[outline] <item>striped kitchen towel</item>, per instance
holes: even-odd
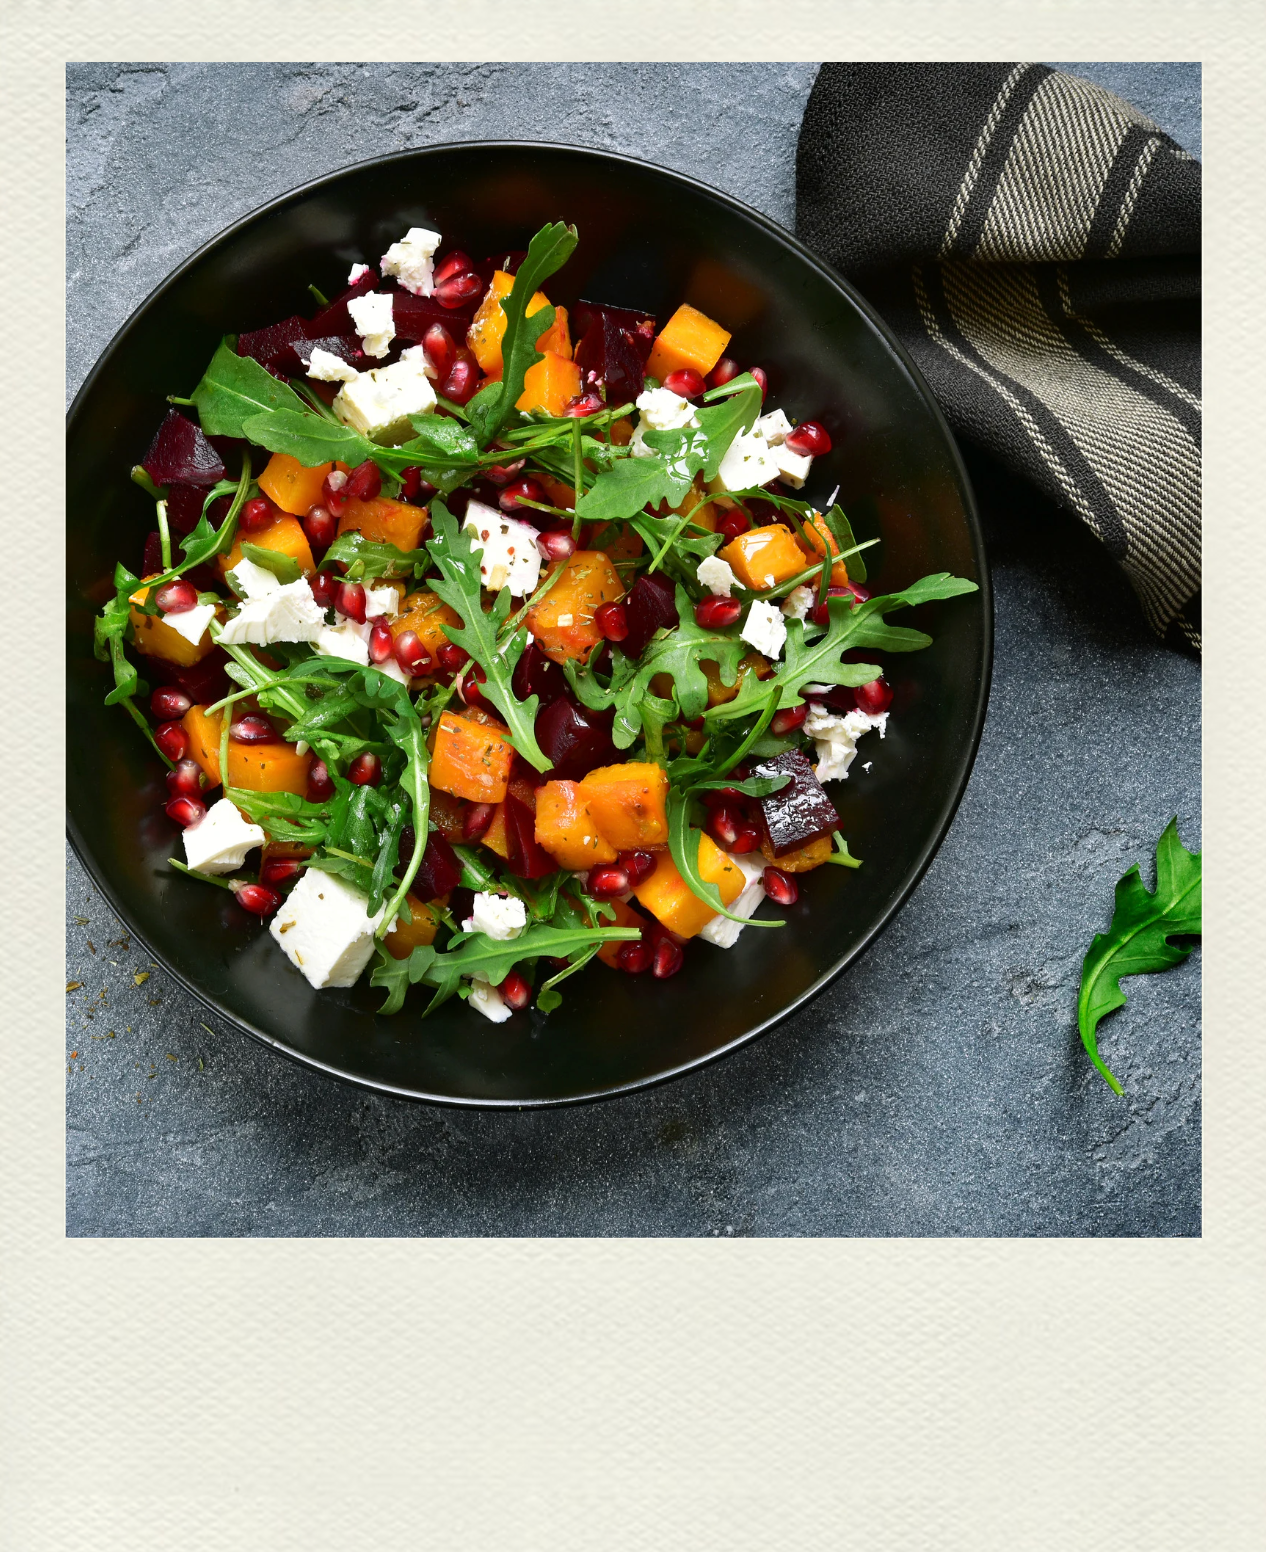
[[[1090,526],[1128,574],[1150,626],[1173,645],[1200,650],[1200,165],[1130,104],[1094,84],[1039,64],[825,64],[815,82],[801,130],[797,163],[797,229],[802,239],[856,284],[893,328],[928,381],[956,432],[980,444]]]

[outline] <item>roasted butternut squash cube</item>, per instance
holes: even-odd
[[[497,804],[488,827],[480,842],[503,860],[509,860],[509,841],[506,820],[505,804],[504,801]]]
[[[608,902],[615,910],[614,920],[601,920],[600,925],[606,927],[635,927],[643,931],[649,924],[646,918],[623,901],[617,899]],[[618,969],[618,954],[625,944],[634,940],[608,941],[599,949],[596,957],[602,962],[614,969]]]
[[[281,511],[301,517],[305,516],[313,506],[321,503],[323,482],[335,465],[329,462],[308,468],[291,456],[275,452],[257,481],[261,490]]]
[[[668,777],[663,768],[651,762],[629,762],[598,768],[589,772],[578,785],[581,799],[586,803],[599,834],[618,851],[666,845],[668,837],[667,811]]]
[[[441,716],[435,732],[429,775],[430,785],[455,796],[482,803],[500,803],[505,799],[514,755],[513,747],[504,729],[480,723],[446,710]]]
[[[244,534],[239,533],[227,555],[219,557],[220,572],[225,575],[242,559],[242,542],[248,542],[260,548],[271,550],[289,557],[294,560],[304,574],[311,574],[316,568],[306,534],[297,518],[285,512],[279,512],[268,528]]]
[[[774,855],[772,843],[766,834],[761,841],[762,856],[782,870],[793,873],[809,871],[827,862],[833,849],[832,837],[827,836],[815,838],[804,845],[778,856]]]
[[[535,836],[538,843],[564,867],[577,871],[584,871],[597,864],[615,861],[617,854],[616,848],[600,834],[578,784],[571,781],[551,781],[541,786],[536,793]]]
[[[618,600],[624,596],[624,589],[612,560],[601,550],[577,550],[563,564],[564,572],[527,616],[527,626],[545,655],[559,663],[572,659],[584,661],[603,638],[594,621],[594,612],[605,602]],[[556,571],[560,563],[554,562],[550,571]]]
[[[410,892],[405,896],[412,918],[408,924],[399,919],[396,928],[384,936],[383,943],[389,953],[398,960],[408,958],[414,948],[431,944],[436,936],[440,921],[437,907],[446,903],[447,897],[443,897],[432,904],[423,904]]]
[[[751,651],[741,659],[733,685],[726,685],[723,681],[718,664],[711,660],[700,660],[700,667],[707,681],[709,707],[727,703],[736,698],[746,675],[753,671],[759,679],[766,679],[773,671],[770,661],[757,651]]]
[[[407,595],[403,600],[400,613],[389,625],[395,638],[408,631],[414,631],[433,659],[439,649],[450,643],[443,627],[461,628],[463,622],[458,614],[435,594],[427,589]]]
[[[691,368],[706,377],[719,362],[731,337],[730,333],[704,314],[688,304],[681,304],[657,337],[647,362],[646,372],[661,381],[674,371]]]
[[[839,545],[827,524],[824,515],[814,511],[804,522],[806,544],[801,540],[800,547],[810,565],[814,564],[826,554],[836,555],[839,551]],[[845,561],[836,561],[831,567],[831,584],[842,585],[849,581],[847,567]]]
[[[581,380],[580,369],[574,362],[552,351],[546,351],[540,360],[528,369],[524,376],[524,388],[515,406],[521,411],[541,410],[552,416],[560,416],[569,401],[579,394]]]
[[[584,541],[587,549],[600,550],[608,555],[614,564],[621,561],[634,559],[644,552],[645,546],[641,537],[635,529],[615,523],[600,523],[594,525]]]
[[[485,296],[471,323],[466,341],[484,373],[498,378],[503,371],[502,344],[507,322],[501,302],[513,289],[514,276],[506,272],[496,271]],[[551,329],[536,343],[540,351],[550,350],[569,359],[572,353],[566,310],[558,307]],[[543,292],[537,291],[529,301],[526,312],[528,318],[550,304]]]
[[[230,739],[228,746],[229,760],[229,785],[247,790],[266,792],[291,792],[301,796],[306,793],[309,773],[313,758],[310,752],[301,755],[294,744],[239,744]],[[208,714],[202,705],[194,705],[181,720],[190,738],[190,755],[202,768],[212,786],[221,785],[220,748],[222,713]]]
[[[161,659],[181,667],[189,667],[202,660],[212,649],[214,645],[208,630],[204,630],[200,638],[194,643],[165,622],[161,615],[146,615],[138,607],[130,610],[130,620],[137,650],[149,656]],[[149,587],[142,587],[129,598],[133,604],[143,604],[148,596]],[[217,610],[216,618],[223,620],[225,611]]]
[[[635,896],[666,929],[684,938],[694,937],[716,916],[716,912],[690,890],[668,852],[664,852],[658,857],[654,871],[635,888]],[[728,908],[744,888],[744,877],[740,870],[706,833],[699,832],[697,869],[704,881],[717,885],[722,903]]]
[[[720,557],[730,565],[743,587],[758,591],[774,587],[806,569],[806,559],[792,531],[782,524],[772,524],[740,534],[719,552]]]
[[[534,476],[545,492],[548,500],[551,504],[564,509],[574,509],[576,500],[574,488],[569,484],[556,477],[543,472],[536,472]]]
[[[380,496],[367,501],[354,499],[349,501],[339,521],[339,534],[354,530],[361,532],[366,538],[376,542],[389,543],[406,552],[416,549],[430,519],[426,509]]]

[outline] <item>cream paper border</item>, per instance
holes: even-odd
[[[46,646],[31,667],[29,615],[3,611],[6,859],[0,1177],[4,1214],[0,1293],[0,1546],[19,1552],[262,1552],[634,1549],[874,1550],[1235,1552],[1260,1544],[1263,1404],[1263,1038],[1251,996],[1261,982],[1253,905],[1262,870],[1262,427],[1261,18],[1248,3],[959,1],[933,4],[643,0],[636,7],[467,0],[447,7],[284,0],[193,5],[11,0],[0,18],[6,295],[20,298],[20,335],[7,341],[8,580],[51,559],[65,401],[60,359],[64,68],[67,59],[331,57],[326,41],[374,59],[438,49],[445,58],[537,58],[609,42],[616,56],[734,57],[1203,58],[1206,62],[1208,429],[1208,904],[1204,1239],[1199,1241],[66,1241],[63,1231],[61,791],[33,771],[59,769],[60,740],[31,710],[58,704],[61,664]]]

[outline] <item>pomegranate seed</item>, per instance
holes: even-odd
[[[448,642],[439,648],[436,655],[441,668],[449,672],[457,672],[469,659],[469,655],[465,649],[454,643]]]
[[[849,583],[841,586],[829,586],[827,593],[827,599],[834,597],[852,597],[860,603],[870,597],[869,591],[856,584]],[[810,614],[810,618],[816,625],[829,625],[829,604],[825,601],[815,605]]]
[[[499,988],[503,1000],[513,1011],[520,1011],[526,1008],[530,1002],[532,989],[526,979],[519,972],[512,971],[506,975]]]
[[[367,460],[354,469],[349,476],[345,490],[347,496],[360,501],[374,500],[380,493],[382,484],[381,472],[372,460]]]
[[[705,382],[709,388],[716,388],[729,382],[740,373],[738,363],[731,358],[723,357],[708,375]]]
[[[543,558],[548,561],[565,561],[576,551],[576,542],[568,532],[561,531],[539,533],[535,544]]]
[[[267,744],[279,742],[279,735],[268,718],[261,715],[250,714],[243,716],[235,722],[231,723],[229,736],[232,741],[242,744]]]
[[[424,332],[422,342],[427,359],[433,370],[437,381],[447,377],[456,357],[456,344],[448,329],[437,323],[432,323]]]
[[[428,502],[437,492],[437,488],[422,478],[422,472],[419,467],[413,466],[402,471],[402,497],[409,502]]]
[[[583,418],[600,412],[604,407],[603,401],[599,395],[591,392],[580,395],[570,400],[563,410],[563,416],[577,418]]]
[[[322,487],[323,495],[327,498],[343,494],[348,483],[349,475],[345,470],[333,469],[324,478]]]
[[[600,605],[594,613],[594,622],[602,635],[607,641],[618,642],[625,640],[629,633],[629,627],[627,609],[623,603],[612,601]]]
[[[355,757],[348,768],[347,777],[353,784],[361,786],[376,786],[381,778],[381,763],[377,754],[367,751]]]
[[[329,571],[321,571],[309,578],[309,586],[314,599],[319,606],[325,609],[333,608],[339,582],[336,575]]]
[[[723,803],[712,808],[709,813],[706,827],[713,840],[724,849],[730,850],[739,837],[743,826],[742,813],[729,803]]]
[[[591,869],[588,878],[587,892],[594,898],[601,900],[609,899],[627,893],[629,889],[629,878],[626,870],[618,864],[604,864]]]
[[[303,863],[295,859],[281,858],[265,859],[262,865],[260,877],[262,883],[266,885],[275,885],[288,882],[298,876],[304,869]]]
[[[806,421],[797,426],[785,439],[785,446],[793,452],[802,456],[819,456],[830,452],[832,445],[831,438],[823,426],[815,421]]]
[[[695,606],[695,618],[701,628],[712,630],[721,630],[727,628],[737,622],[742,612],[741,602],[736,598],[714,596],[703,600]]]
[[[770,725],[771,732],[779,736],[783,736],[794,731],[802,726],[808,716],[808,705],[803,703],[798,706],[781,710],[775,713]]]
[[[154,736],[155,742],[164,754],[175,763],[184,759],[188,753],[189,745],[189,736],[179,721],[168,721],[161,724],[155,729]]]
[[[683,950],[679,944],[668,938],[662,938],[655,947],[652,963],[652,972],[655,978],[660,979],[668,978],[679,972],[684,962]]]
[[[245,532],[258,532],[270,526],[273,519],[275,509],[270,501],[263,497],[257,497],[246,502],[241,510],[238,520],[238,528]]]
[[[640,940],[630,940],[623,943],[616,954],[618,968],[626,973],[635,975],[642,973],[650,967],[652,952],[648,944]]]
[[[377,620],[372,627],[368,647],[369,655],[372,663],[381,664],[394,657],[395,644],[391,629],[381,620]]]
[[[692,399],[699,397],[705,390],[704,380],[699,372],[691,368],[686,368],[669,373],[663,381],[663,387],[683,398]]]
[[[855,696],[858,709],[870,716],[878,716],[887,712],[892,704],[893,690],[885,678],[881,677],[855,689]]]
[[[522,472],[526,462],[525,457],[504,465],[496,465],[486,471],[486,477],[495,484],[499,486],[506,486],[518,475]]]
[[[475,395],[481,374],[480,369],[472,353],[465,347],[459,347],[452,367],[437,390],[440,396],[460,406],[464,406]]]
[[[775,866],[766,866],[762,876],[763,887],[767,896],[777,904],[786,907],[795,904],[798,899],[798,886],[791,876]]]
[[[333,515],[327,508],[320,505],[314,505],[303,520],[303,529],[313,548],[324,552],[334,540],[337,534],[337,523]]]
[[[197,590],[192,584],[182,579],[175,579],[158,588],[155,597],[158,609],[165,614],[174,614],[187,612],[197,605]]]
[[[153,715],[163,721],[178,719],[188,712],[192,704],[191,699],[177,688],[163,687],[156,690],[151,697],[150,708]]]
[[[245,884],[236,889],[235,896],[238,904],[250,913],[263,917],[271,916],[282,904],[282,896],[276,891],[259,884]]]
[[[465,704],[489,707],[486,698],[481,694],[480,686],[486,683],[486,672],[477,664],[473,664],[463,676],[459,689],[460,696]]]
[[[718,524],[718,531],[728,540],[732,540],[750,529],[751,523],[747,515],[738,509],[727,512]]]
[[[656,864],[656,857],[652,852],[644,850],[635,850],[619,853],[618,864],[626,873],[630,889],[634,888],[654,871]]]
[[[183,827],[190,827],[203,818],[207,811],[205,805],[199,800],[187,795],[181,795],[168,802],[165,807],[166,814]]]
[[[463,816],[462,837],[465,842],[475,842],[485,835],[492,821],[495,811],[495,805],[486,803],[478,803],[472,805]]]
[[[760,387],[762,400],[763,402],[768,392],[768,376],[762,368],[754,366],[750,370],[752,376]]]
[[[414,676],[428,672],[431,666],[430,656],[417,633],[412,631],[404,631],[394,640],[394,649],[397,662],[404,673]]]
[[[523,500],[545,503],[545,492],[539,483],[530,476],[515,481],[504,489],[498,499],[498,503],[502,511],[509,513],[514,512]]]
[[[744,855],[757,849],[760,844],[760,833],[754,824],[746,823],[740,827],[738,835],[728,849],[735,855]]]
[[[309,770],[306,793],[307,801],[318,804],[326,802],[333,797],[336,789],[327,767],[323,761],[315,761]]]
[[[485,288],[482,278],[474,271],[468,270],[450,276],[435,286],[433,292],[434,299],[441,306],[450,310],[459,307],[482,293]]]
[[[197,762],[189,758],[183,758],[178,761],[173,769],[167,773],[165,780],[169,792],[173,798],[185,797],[200,801],[203,789],[202,769]]]
[[[473,268],[472,261],[466,253],[460,250],[455,250],[438,263],[433,273],[432,280],[433,285],[442,283],[455,275],[470,272]]]
[[[366,596],[364,587],[359,583],[350,583],[342,582],[338,586],[335,598],[335,607],[340,613],[358,623],[365,623]]]

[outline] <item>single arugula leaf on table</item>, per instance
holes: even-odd
[[[1081,1039],[1092,1061],[1117,1096],[1123,1088],[1099,1055],[1096,1030],[1103,1017],[1126,1004],[1127,998],[1119,983],[1123,976],[1167,970],[1187,959],[1191,946],[1176,946],[1171,939],[1202,935],[1202,856],[1182,847],[1174,817],[1160,836],[1156,852],[1156,890],[1149,893],[1135,864],[1117,881],[1113,914],[1107,934],[1096,934],[1084,959],[1078,1002],[1078,1025]]]

